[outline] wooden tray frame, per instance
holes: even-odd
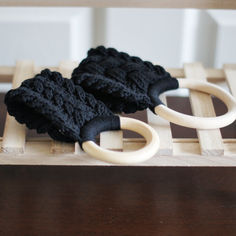
[[[236,166],[236,139],[222,139],[221,134],[219,129],[213,130],[197,130],[198,139],[173,139],[171,133],[169,122],[155,116],[148,110],[148,122],[159,134],[161,138],[160,150],[152,159],[140,165],[153,166]],[[95,160],[86,155],[80,148],[78,144],[68,144],[56,142],[49,139],[41,138],[26,140],[26,132],[25,127],[19,124],[11,117],[7,115],[3,138],[0,139],[1,152],[0,155],[0,165],[26,165],[110,165],[96,160]],[[0,0],[0,6],[72,6],[95,7],[137,7],[160,8],[187,8],[210,9],[236,9],[236,1],[232,0],[177,0],[173,1],[167,0],[128,0],[124,1],[118,0],[53,0]],[[215,83],[226,81],[232,95],[236,97],[236,65],[224,65],[222,69],[206,69],[199,63],[192,63],[190,64],[185,64],[183,69],[168,69],[172,76],[179,78],[192,78],[209,81]],[[23,80],[31,77],[43,68],[36,67],[32,61],[18,61],[15,67],[0,67],[0,82],[12,82],[13,88],[18,87]],[[144,145],[144,139],[123,139],[122,131],[115,132],[105,132],[100,135],[100,145],[106,148],[118,150],[134,150]],[[214,116],[215,112],[210,95],[192,91],[190,93],[190,101],[192,109],[194,115],[203,116]],[[69,76],[72,69],[75,65],[73,62],[61,62],[58,68],[51,68],[59,71],[65,76]],[[165,101],[165,95],[161,98]]]
[[[222,139],[221,134],[219,129],[213,130],[197,130],[198,139],[174,139],[172,136],[169,122],[158,117],[148,110],[147,112],[148,122],[158,133],[161,137],[160,150],[153,158],[146,162],[138,165],[147,166],[236,166],[236,139]],[[14,118],[7,115],[6,120],[3,137],[0,138],[1,151],[0,156],[0,164],[3,165],[99,165],[111,165],[106,163],[93,159],[81,150],[78,144],[69,144],[54,141],[48,138],[36,138],[26,139],[26,127],[16,122]],[[229,64],[224,65],[223,69],[205,69],[201,63],[185,64],[183,69],[171,68],[167,69],[174,77],[187,79],[192,78],[200,80],[206,80],[213,83],[219,84],[219,82],[226,81],[232,95],[236,97],[236,65]],[[32,61],[18,61],[15,67],[8,67],[0,66],[0,82],[12,82],[12,87],[15,88],[19,86],[23,80],[32,77],[44,67],[36,67]],[[116,150],[130,151],[142,147],[145,141],[142,139],[123,139],[123,131],[113,131],[111,132],[103,132],[100,136],[100,145],[105,148]],[[194,91],[190,91],[190,101],[193,114],[199,116],[216,116],[210,95]],[[75,62],[65,61],[60,63],[58,67],[50,68],[51,69],[60,71],[65,77],[70,77],[71,72],[76,65]],[[166,100],[164,94],[161,99]]]

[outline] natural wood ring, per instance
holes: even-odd
[[[158,151],[160,142],[159,141],[159,137],[155,130],[150,126],[145,123],[135,119],[123,117],[120,117],[120,123],[121,129],[125,129],[129,130],[134,131],[140,134],[145,138],[146,142],[145,146],[141,149],[129,152],[120,152],[109,150],[102,148],[92,141],[87,141],[81,144],[84,151],[93,157],[102,161],[118,164],[131,164],[143,162],[149,159]]]
[[[211,129],[220,128],[228,125],[234,122],[236,118],[236,99],[230,94],[218,86],[211,83],[207,82],[198,81],[194,79],[178,79],[180,89],[181,88],[187,88],[211,94],[222,100],[226,105],[228,109],[227,113],[223,115],[215,117],[199,117],[187,115],[173,110],[162,104],[159,105],[154,108],[156,114],[165,119],[173,123],[183,126],[191,128],[204,129]]]

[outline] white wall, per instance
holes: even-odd
[[[226,11],[214,10],[215,11],[211,10],[207,12],[211,16],[215,23],[217,27],[216,38],[216,42],[214,62],[215,67],[221,67],[223,63],[236,63],[236,11],[230,10]]]
[[[232,63],[236,63],[236,49],[235,45],[236,37],[236,11],[226,11],[212,10],[204,11],[188,9],[187,10],[157,9],[114,8],[102,9],[78,8],[0,8],[0,65],[13,65],[17,59],[34,59],[38,65],[56,65],[60,61],[66,59],[77,60],[79,61],[86,56],[86,52],[90,47],[103,44],[114,47],[118,49],[162,65],[166,67],[179,67],[185,62],[202,61],[205,66],[213,66],[220,67],[225,62]]]
[[[105,25],[105,46],[111,46],[129,53],[133,55],[139,55],[144,59],[172,66],[178,66],[181,55],[181,44],[182,40],[183,10],[169,10],[147,9],[130,9],[115,8],[111,9],[107,9],[105,21],[102,25]],[[96,26],[101,28],[101,21],[100,26]],[[99,44],[102,42],[96,42]]]
[[[92,10],[88,8],[0,8],[0,65],[13,65],[17,59],[33,59],[38,65],[55,65],[59,63],[59,61],[67,59],[80,60],[85,57],[87,49],[92,46]]]
[[[220,10],[203,10],[187,9],[183,10],[165,9],[136,9],[110,8],[108,9],[97,9],[97,18],[95,26],[98,37],[95,37],[95,45],[103,44],[115,47],[119,49],[141,57],[146,60],[150,60],[154,62],[158,62],[166,67],[177,67],[182,66],[184,62],[188,62],[201,61],[206,67],[221,67],[224,62],[236,63],[236,56],[234,43],[236,36],[236,11]]]

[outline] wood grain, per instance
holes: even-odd
[[[219,129],[211,130],[203,130],[197,129],[197,133],[199,140],[201,148],[201,151],[202,155],[213,155],[217,156],[225,154],[224,153],[224,152],[221,134]],[[216,116],[213,104],[210,95],[196,91],[190,91],[190,100],[193,114],[196,116],[205,117],[212,117]],[[206,81],[206,75],[205,71],[203,67],[200,63],[192,63],[190,64],[185,64],[184,67],[186,77],[193,79],[199,80]]]
[[[24,153],[25,142],[25,138],[26,134],[25,125],[22,125],[17,122],[14,117],[13,117],[8,114],[7,114],[2,143],[1,148],[2,152]],[[32,78],[34,74],[34,63],[31,61],[17,61],[16,66],[12,83],[12,87],[13,89],[19,87],[20,85],[25,79]]]
[[[225,74],[223,69],[210,68],[206,68],[207,80],[212,81],[220,81],[225,80]],[[15,67],[13,66],[0,66],[0,82],[10,82],[12,81],[13,73],[15,69]],[[184,69],[182,68],[166,68],[167,71],[174,77],[180,78],[184,78],[185,76]],[[42,69],[47,68],[51,69],[49,70],[54,70],[58,71],[58,67],[44,67],[46,66],[41,67],[37,66],[36,68],[35,66],[35,73],[39,73]]]
[[[155,154],[150,160],[137,164],[133,164],[133,166],[213,166],[236,166],[236,139],[225,139],[224,144],[225,156],[202,156],[201,153],[198,139],[173,139],[173,155],[167,156]],[[112,165],[95,159],[83,152],[76,156],[72,150],[70,153],[65,153],[51,154],[51,139],[39,138],[37,139],[28,139],[25,147],[25,151],[24,155],[11,155],[4,153],[0,153],[0,165],[54,165],[77,166],[91,165],[95,166]],[[145,139],[124,139],[124,151],[133,151],[144,147],[145,143]],[[1,146],[1,139],[0,144]]]
[[[160,235],[189,236],[207,236],[211,235],[218,236],[224,235],[231,236],[236,235],[236,175],[235,168],[192,168],[122,167],[66,167],[0,166],[0,184],[1,188],[0,201],[0,235],[30,235],[34,236],[47,235],[55,235],[66,236],[71,235],[94,236],[155,236]]]

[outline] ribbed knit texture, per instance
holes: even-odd
[[[80,141],[80,145],[87,137],[82,137],[81,130],[88,122],[100,117],[111,117],[111,121],[114,117],[113,113],[101,102],[95,99],[93,95],[86,93],[79,85],[75,85],[71,80],[63,78],[61,74],[57,72],[51,72],[47,68],[33,78],[25,80],[19,88],[10,90],[5,97],[5,104],[10,115],[14,116],[19,123],[24,124],[30,129],[36,129],[38,133],[48,133],[53,139],[66,142]],[[94,128],[96,129],[96,123]]]
[[[162,67],[158,65],[153,65],[151,62],[143,61],[138,57],[131,56],[123,52],[119,52],[113,48],[107,48],[100,46],[94,49],[90,49],[87,56],[72,73],[72,79],[75,84],[83,87],[85,91],[92,93],[97,99],[101,100],[114,112],[121,112],[130,113],[158,105],[154,104],[158,99],[153,100],[149,94],[149,90],[150,86],[156,83],[163,84],[159,81],[168,81],[168,89],[173,89],[178,87],[176,79],[171,77],[169,73]],[[162,91],[166,89],[158,89]]]

